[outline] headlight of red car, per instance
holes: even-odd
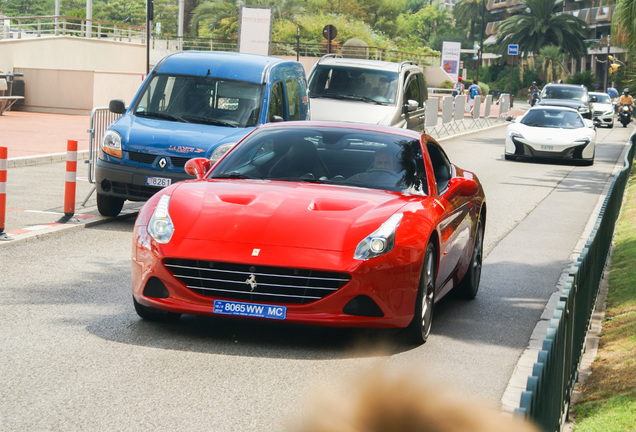
[[[151,237],[159,243],[164,244],[169,242],[174,232],[174,226],[169,214],[169,207],[170,195],[162,195],[157,204],[157,205],[149,222],[147,230]]]
[[[389,252],[393,249],[395,242],[395,232],[403,216],[402,212],[393,215],[388,219],[375,231],[360,242],[356,248],[354,255],[354,259],[363,260],[371,259]]]

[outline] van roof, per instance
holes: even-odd
[[[291,63],[293,62],[273,57],[251,54],[231,52],[199,51],[183,51],[166,56],[157,64],[153,71],[160,73],[211,76],[219,78],[237,80],[258,83],[262,83],[268,69],[273,65],[281,63]]]

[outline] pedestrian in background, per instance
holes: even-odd
[[[466,108],[467,111],[471,113],[473,112],[474,105],[475,103],[475,99],[477,95],[482,95],[482,93],[481,89],[478,85],[477,80],[473,80],[471,86],[469,86],[468,91],[468,100]]]
[[[457,82],[454,86],[452,93],[453,98],[454,98],[459,95],[463,95],[465,91],[465,87],[461,76],[459,76]]]

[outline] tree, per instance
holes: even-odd
[[[613,23],[615,30],[613,33],[623,39],[629,53],[633,56],[636,51],[636,0],[617,0],[616,6],[613,17]],[[636,62],[634,58],[629,58],[627,64],[627,70],[626,77],[630,87],[636,86]]]
[[[560,47],[574,58],[581,58],[587,54],[587,48],[585,42],[590,30],[588,24],[577,17],[565,13],[559,14],[562,10],[562,0],[524,0],[523,4],[527,9],[502,21],[497,28],[497,51],[502,54],[506,53],[508,44],[518,44],[521,57],[526,57],[532,53],[538,54],[541,48],[548,45],[554,45]]]
[[[481,21],[483,9],[486,7],[483,0],[460,0],[453,8],[453,13],[458,23],[463,23],[470,28],[468,39],[471,41],[475,41],[475,34],[478,24],[480,25],[479,30],[481,33]]]
[[[232,34],[236,34],[238,30],[238,18],[240,6],[247,4],[257,6],[273,6],[273,21],[285,21],[289,20],[293,21],[297,15],[301,14],[305,9],[303,0],[253,0],[246,3],[244,0],[215,0],[199,4],[194,10],[191,21],[191,26],[197,28],[204,23],[208,24],[212,32],[216,31],[226,37]]]
[[[538,66],[539,77],[545,82],[547,83],[566,79],[569,75],[569,71],[565,65],[567,57],[561,50],[559,47],[552,45],[542,47],[534,63],[539,65]]]

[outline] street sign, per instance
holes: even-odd
[[[336,27],[330,24],[327,24],[323,29],[323,37],[329,41],[334,40],[337,35],[337,31]]]
[[[508,47],[508,55],[518,55],[519,51],[519,45],[517,44],[509,44]]]

